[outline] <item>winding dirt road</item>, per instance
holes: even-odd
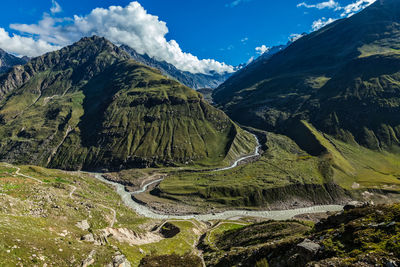
[[[4,166],[16,169],[16,170],[15,174],[19,176],[33,180],[39,183],[43,184],[43,181],[39,180],[39,179],[32,177],[31,176],[20,173],[21,169],[20,168],[7,163],[3,163]]]
[[[102,207],[111,211],[112,211],[113,215],[113,217],[110,223],[110,224],[109,228],[113,228],[115,224],[116,220],[117,213],[116,213],[115,209],[108,207],[102,204],[98,204],[98,206]]]

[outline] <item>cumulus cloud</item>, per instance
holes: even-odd
[[[322,9],[327,8],[334,9],[335,12],[340,12],[340,17],[342,18],[349,17],[369,6],[377,0],[356,0],[356,1],[344,6],[342,6],[337,2],[333,0],[328,1],[319,3],[312,5],[308,4],[304,2],[298,4],[297,7],[313,8]],[[313,22],[312,26],[312,30],[314,31],[318,30],[331,23],[337,20],[337,18],[328,18],[323,17]]]
[[[335,9],[335,11],[339,11],[341,12],[340,16],[343,17],[349,17],[353,15],[363,9],[377,1],[375,0],[356,0],[356,1],[345,6],[341,6],[339,3],[334,0],[330,0],[328,1],[315,4],[308,4],[304,2],[298,4],[297,7],[313,8],[322,9],[327,8],[331,9]]]
[[[312,5],[313,4],[308,4],[305,2],[300,3],[296,6],[299,7],[312,8],[323,9],[327,8],[331,9],[335,9],[339,7],[340,7],[339,3],[333,0],[329,0],[329,1],[319,3]]]
[[[52,6],[50,10],[52,14],[60,13],[62,10],[61,6],[54,0],[52,0]]]
[[[242,3],[249,2],[252,0],[235,0],[225,5],[226,7],[230,7],[232,8],[237,6]]]
[[[313,31],[316,31],[322,28],[335,21],[336,21],[336,19],[330,18],[326,19],[325,17],[320,18],[322,19],[318,19],[318,20],[313,22],[312,27]]]
[[[166,36],[169,31],[167,25],[156,16],[149,14],[138,2],[134,1],[125,7],[117,6],[112,6],[106,9],[102,8],[97,8],[91,11],[91,13],[85,16],[78,16],[76,15],[72,18],[54,18],[48,14],[44,14],[43,19],[36,24],[15,24],[9,25],[12,29],[20,32],[25,35],[33,36],[34,40],[38,40],[42,45],[47,44],[48,51],[52,51],[55,47],[68,45],[78,40],[82,37],[96,35],[102,36],[117,44],[124,44],[131,47],[141,54],[146,54],[158,60],[165,61],[174,65],[179,69],[195,73],[203,73],[205,74],[215,72],[219,73],[234,72],[234,67],[217,61],[213,59],[201,59],[189,53],[183,52],[178,43],[174,40],[167,40]],[[34,56],[46,51],[40,50],[35,54],[29,53]],[[22,50],[19,54],[24,54]]]
[[[261,55],[270,50],[270,47],[265,46],[267,45],[263,45],[259,47],[257,47],[254,49],[258,52],[257,53]]]
[[[61,46],[55,45],[50,44],[42,40],[35,40],[31,38],[27,37],[23,37],[18,35],[10,35],[4,28],[0,28],[0,47],[5,50],[12,53],[20,55],[25,55],[30,57],[40,55],[45,53],[51,51],[57,50],[61,48]]]

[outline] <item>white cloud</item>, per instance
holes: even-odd
[[[353,15],[363,9],[377,1],[375,0],[357,0],[354,2],[345,6],[341,6],[339,3],[334,0],[330,0],[328,1],[315,4],[308,4],[304,2],[298,4],[297,7],[313,8],[322,9],[327,8],[331,9],[335,9],[335,11],[340,11],[341,13],[340,17],[349,17]]]
[[[328,8],[332,9],[336,12],[340,12],[340,17],[344,18],[345,17],[349,17],[369,6],[377,0],[358,0],[345,6],[342,6],[337,2],[333,0],[328,0],[330,1],[322,2],[317,4],[311,5],[304,2],[298,4],[297,7],[315,8],[320,9]],[[338,19],[331,18],[327,19],[324,17],[313,22],[312,29],[314,31],[318,30],[331,23]]]
[[[312,30],[315,31],[316,31],[322,28],[335,21],[337,20],[332,18],[327,19],[324,17],[320,18],[322,19],[318,19],[318,20],[313,22],[312,26]]]
[[[311,3],[311,5],[304,2],[298,4],[297,7],[313,8],[322,9],[328,8],[331,9],[335,9],[339,7],[340,7],[339,3],[333,0],[329,0],[329,1],[319,3],[312,5]]]
[[[230,7],[232,8],[237,6],[242,3],[249,2],[252,0],[235,0],[225,5],[226,7]]]
[[[10,36],[10,35],[4,28],[0,28],[0,47],[5,50],[12,53],[20,55],[25,55],[30,57],[40,55],[45,53],[51,51],[57,50],[61,48],[61,46],[53,45],[46,42],[42,40],[35,40],[28,37],[24,37],[17,35]]]
[[[355,2],[343,7],[341,7],[338,9],[343,11],[342,12],[341,17],[349,17],[353,15],[363,9],[369,6],[375,2],[377,1],[375,0],[359,0]]]
[[[60,13],[62,10],[61,6],[54,0],[52,0],[52,6],[50,10],[52,14]]]
[[[289,40],[290,42],[294,42],[306,35],[307,34],[299,34],[295,33],[297,34],[292,34],[289,36]]]
[[[36,24],[13,24],[9,27],[26,35],[33,36],[32,40],[40,40],[40,44],[47,44],[48,51],[52,51],[55,47],[68,45],[78,40],[82,37],[96,35],[102,36],[117,44],[124,44],[131,47],[141,54],[147,54],[155,59],[165,61],[174,65],[179,69],[196,73],[207,73],[214,72],[221,73],[234,71],[234,67],[217,61],[213,59],[199,59],[195,56],[189,53],[183,52],[178,43],[174,40],[167,40],[166,36],[169,30],[165,22],[159,20],[159,18],[148,13],[138,2],[134,1],[125,7],[117,6],[112,6],[107,9],[99,8],[92,10],[90,14],[83,16],[76,15],[72,18],[65,18],[61,19],[52,17],[48,14],[44,14],[43,19]],[[39,55],[44,51],[37,49],[37,53],[29,53],[30,57]],[[16,53],[24,54],[22,50]]]
[[[241,38],[241,42],[245,44],[249,39],[250,38],[246,37],[242,39]]]
[[[261,45],[263,46],[257,47],[254,49],[258,52],[257,53],[261,55],[270,50],[270,47],[265,46],[267,45]]]
[[[341,12],[340,17],[349,17],[369,6],[375,2],[377,1],[375,0],[356,0],[358,1],[352,3],[345,6],[341,6],[339,5],[335,7],[335,11],[339,11]],[[312,26],[312,30],[315,31],[320,29],[333,22],[337,20],[338,19],[331,18],[327,19],[324,17],[313,22]],[[304,4],[306,3],[302,3],[297,6],[305,6],[309,7],[311,6]],[[319,3],[322,5],[322,4],[331,2],[332,0],[328,1],[330,2]],[[318,3],[315,7],[319,5]]]

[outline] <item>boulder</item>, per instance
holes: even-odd
[[[399,266],[395,261],[391,260],[389,260],[385,265],[385,267],[398,267]]]
[[[304,253],[311,257],[317,254],[321,247],[320,245],[308,239],[305,239],[304,241],[297,245],[297,247],[299,250],[299,251]]]
[[[357,208],[360,208],[365,206],[365,203],[357,201],[352,201],[348,203],[344,206],[344,210],[348,211],[349,210]]]
[[[105,266],[108,267],[131,267],[131,265],[129,261],[127,260],[126,256],[119,253],[117,253],[113,258],[113,262]]]
[[[95,242],[95,239],[93,234],[91,233],[86,235],[82,237],[81,236],[81,240],[86,242],[93,243]]]
[[[76,227],[77,227],[81,229],[86,231],[87,230],[91,227],[90,226],[87,220],[84,220],[76,223]]]

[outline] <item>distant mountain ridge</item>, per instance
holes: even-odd
[[[71,170],[85,169],[90,170],[108,169],[115,170],[138,167],[197,164],[212,166],[228,164],[239,156],[250,153],[254,150],[255,142],[253,136],[239,128],[221,111],[208,104],[198,92],[164,76],[157,70],[132,60],[126,52],[105,39],[95,36],[90,38],[84,38],[75,44],[30,60],[28,64],[14,67],[9,73],[0,77],[0,159],[9,162],[24,164],[31,164]]]
[[[146,54],[142,55],[138,53],[133,49],[125,45],[122,45],[121,48],[127,52],[131,57],[133,59],[141,63],[159,70],[165,75],[182,83],[182,84],[194,89],[212,88],[212,89],[216,88],[232,75],[232,73],[226,73],[222,74],[214,73],[209,75],[200,73],[194,74],[190,72],[186,71],[182,71],[176,68],[175,66],[164,61],[158,61],[150,57]]]
[[[18,65],[22,65],[28,62],[30,60],[26,57],[20,58],[10,54],[6,52],[0,48],[0,74],[8,71],[14,66]]]

